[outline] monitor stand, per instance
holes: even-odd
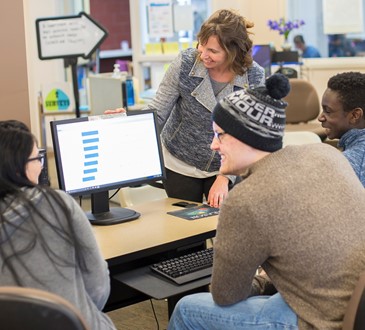
[[[115,207],[109,208],[109,192],[107,191],[100,192],[91,194],[91,204],[92,212],[85,212],[91,224],[96,225],[111,225],[120,223],[136,219],[140,217],[140,213],[130,209],[119,207]]]

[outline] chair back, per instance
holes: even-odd
[[[316,134],[312,132],[308,131],[298,131],[296,132],[285,132],[284,134],[283,141],[283,145],[284,147],[288,145],[298,145],[316,143],[320,143],[322,142],[320,137]]]
[[[293,78],[289,80],[291,88],[290,92],[284,99],[288,104],[286,111],[286,124],[308,123],[307,122],[315,119],[319,116],[321,108],[320,107],[320,102],[317,91],[311,83],[305,80]]]
[[[365,273],[362,273],[356,285],[346,309],[342,329],[345,330],[361,330],[365,329]]]
[[[37,289],[19,287],[5,286],[0,288],[0,324],[3,329],[20,330],[50,330],[89,330],[78,310],[72,304],[61,297],[52,293]]]

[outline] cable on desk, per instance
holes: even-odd
[[[109,198],[110,201],[120,190],[120,188],[118,188]]]
[[[150,299],[150,301],[154,317],[156,322],[157,328],[157,330],[161,329],[160,328],[157,316],[155,310],[152,299]]]

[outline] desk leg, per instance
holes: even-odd
[[[168,318],[170,319],[171,316],[178,301],[183,297],[187,295],[194,294],[194,293],[209,292],[209,285],[207,285],[196,289],[185,292],[179,295],[171,296],[173,297],[168,298]]]

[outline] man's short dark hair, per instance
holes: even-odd
[[[327,84],[327,88],[338,93],[339,99],[343,106],[344,111],[350,111],[358,107],[362,108],[365,112],[365,74],[358,72],[343,72],[345,73],[340,73],[330,78]]]
[[[305,44],[304,37],[301,35],[296,35],[293,40],[295,44],[296,43],[301,43]]]

